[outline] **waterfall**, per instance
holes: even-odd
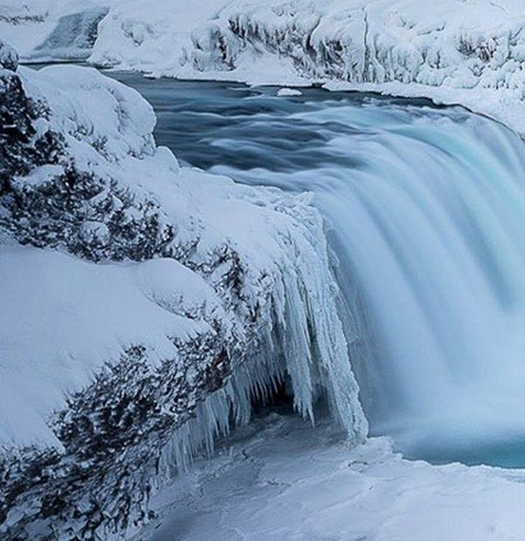
[[[158,141],[172,147],[183,160],[249,184],[277,186],[291,192],[313,192],[313,202],[323,214],[346,310],[346,330],[352,361],[361,387],[361,397],[373,434],[392,435],[398,448],[410,456],[441,459],[448,457],[468,461],[473,449],[489,449],[514,442],[516,448],[525,441],[525,343],[525,147],[517,135],[499,123],[458,108],[435,108],[424,102],[412,103],[305,88],[302,97],[279,99],[271,88],[248,91],[242,87],[200,86],[188,101],[187,83],[165,82],[153,92],[147,81],[137,85],[154,106],[159,103]],[[207,144],[205,156],[196,153]]]
[[[353,334],[363,343],[363,359],[357,359],[362,396],[373,433],[393,435],[400,449],[413,456],[432,456],[518,438],[525,432],[525,221],[525,151],[522,141],[512,132],[496,122],[455,109],[448,110],[376,104],[335,104],[308,112],[291,113],[289,120],[305,123],[327,140],[318,150],[323,156],[317,166],[269,173],[266,169],[244,171],[223,166],[216,169],[249,183],[270,183],[292,191],[305,190],[315,192],[315,202],[325,217],[339,264],[338,276],[353,319],[360,322]]]
[[[515,134],[495,122],[457,110],[438,111],[427,108],[351,104],[291,115],[297,120],[316,124],[319,132],[329,132],[323,152],[328,158],[311,169],[273,173],[269,182],[291,190],[311,190],[327,222],[339,265],[339,281],[348,302],[359,296],[361,339],[367,342],[359,376],[364,404],[374,433],[393,435],[400,448],[409,454],[439,455],[444,449],[491,445],[499,441],[518,438],[525,432],[525,190],[525,147]],[[242,173],[244,181],[268,182],[265,171]],[[239,178],[239,172],[227,168],[229,175]]]

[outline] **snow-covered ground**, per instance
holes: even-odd
[[[154,506],[160,517],[136,539],[152,541],[269,541],[515,541],[521,541],[525,531],[525,473],[482,467],[467,467],[459,464],[432,466],[423,462],[407,461],[393,453],[387,438],[373,438],[353,450],[341,442],[330,423],[322,422],[315,429],[300,419],[274,414],[237,433],[232,443],[221,447],[215,459],[198,461],[189,472],[178,477],[155,498]]]
[[[67,394],[88,384],[94,373],[101,370],[105,362],[118,359],[124,350],[139,342],[152,351],[151,362],[175,356],[176,351],[168,336],[187,341],[211,331],[207,322],[184,317],[184,308],[204,306],[220,314],[220,301],[205,281],[175,261],[166,259],[118,265],[96,265],[56,251],[11,245],[0,249],[0,295],[2,299],[0,347],[3,363],[0,373],[0,445],[61,444],[45,421],[54,410],[66,407]]]

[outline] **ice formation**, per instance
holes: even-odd
[[[109,535],[147,518],[147,503],[161,454],[170,467],[183,463],[201,444],[210,447],[216,434],[226,432],[232,419],[238,424],[248,421],[251,395],[269,392],[277,378],[289,377],[296,410],[313,420],[315,400],[324,395],[353,443],[363,440],[367,430],[336,304],[338,290],[331,274],[322,220],[306,196],[291,197],[275,189],[242,187],[227,178],[181,167],[168,149],[156,147],[152,134],[156,115],[138,93],[88,68],[65,66],[40,70],[16,69],[16,54],[0,43],[2,143],[0,186],[1,275],[2,319],[0,342],[4,360],[0,368],[1,532],[9,537],[53,539],[59,535]],[[30,474],[40,467],[42,476]]]
[[[153,4],[144,0],[125,1],[115,4],[100,25],[91,61],[97,64],[144,71],[160,76],[221,78],[287,84],[299,81],[344,82],[346,87],[410,96],[426,96],[443,103],[458,103],[503,121],[524,134],[525,107],[523,99],[525,48],[523,3],[517,0],[503,0],[497,3],[486,0],[467,1],[449,0],[431,4],[415,0],[327,0],[301,0],[296,2],[269,0],[263,2],[199,0],[191,11],[179,3],[158,2]]]
[[[371,438],[365,444],[350,450],[339,441],[330,423],[321,421],[315,429],[295,417],[275,415],[256,421],[253,427],[241,431],[218,449],[214,458],[197,462],[188,473],[182,474],[155,497],[152,504],[160,516],[141,532],[141,538],[148,541],[197,540],[229,541],[245,539],[252,541],[288,541],[292,539],[312,541],[369,539],[395,541],[485,541],[518,540],[522,538],[525,525],[522,509],[525,502],[524,471],[455,465],[435,466],[419,461],[408,461],[393,452],[387,438]]]
[[[301,96],[302,94],[303,93],[299,90],[285,87],[278,90],[277,95],[281,97],[286,97]]]

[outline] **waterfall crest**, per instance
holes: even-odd
[[[352,364],[359,380],[361,400],[373,433],[393,435],[398,447],[411,457],[469,460],[475,449],[490,449],[513,442],[516,448],[523,447],[525,396],[525,259],[525,150],[519,137],[499,123],[458,108],[436,108],[423,101],[411,102],[304,88],[302,97],[278,98],[272,88],[249,90],[239,85],[201,84],[188,102],[187,83],[165,80],[151,93],[148,81],[135,84],[158,109],[157,140],[173,148],[182,160],[248,184],[277,186],[293,193],[310,192],[324,219],[345,306],[345,328]],[[197,151],[206,144],[206,155]]]

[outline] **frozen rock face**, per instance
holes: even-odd
[[[101,65],[113,65],[150,72],[157,75],[195,77],[203,74],[252,81],[280,82],[286,84],[298,79],[345,82],[350,87],[410,96],[427,96],[439,102],[463,104],[476,111],[491,115],[525,134],[524,80],[525,40],[523,31],[524,5],[516,0],[505,0],[500,2],[448,0],[431,5],[413,0],[357,0],[299,1],[267,0],[263,2],[199,0],[189,15],[187,8],[163,2],[152,4],[143,0],[127,0],[116,3],[101,24],[91,61]]]
[[[354,442],[362,440],[367,431],[336,305],[338,292],[331,275],[322,221],[305,197],[289,197],[278,191],[236,186],[231,180],[180,167],[169,150],[156,147],[152,134],[155,118],[152,108],[134,91],[87,68],[51,67],[38,72],[18,67],[14,51],[0,43],[1,168],[0,173],[0,340],[3,361],[0,371],[0,535],[6,539],[108,539],[149,519],[148,500],[157,483],[182,465],[204,444],[211,452],[215,436],[249,420],[253,393],[265,395],[284,380],[293,394],[295,409],[313,420],[316,398],[327,395],[332,411]]]

